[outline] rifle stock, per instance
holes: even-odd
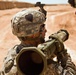
[[[68,35],[69,36],[67,31],[65,30],[61,30],[57,32],[58,33],[53,34],[49,37],[50,39],[44,43],[39,45],[37,46],[39,47],[24,47],[19,53],[16,59],[17,66],[18,72],[20,75],[43,75],[43,74],[47,67],[47,59],[51,58],[51,57],[55,52],[57,49],[57,47],[59,45],[56,45],[56,42],[58,42],[60,46],[63,46],[61,45],[62,43],[62,42],[66,41],[68,39]],[[59,47],[61,48],[58,48],[59,49],[60,49],[61,51],[62,47]]]

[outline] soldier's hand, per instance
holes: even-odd
[[[14,64],[14,60],[10,59],[9,61],[4,64],[5,69],[5,73],[8,73],[10,71]]]

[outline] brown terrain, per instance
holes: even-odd
[[[66,48],[68,49],[68,54],[69,52],[71,56],[74,63],[76,64],[76,49],[75,45],[76,47],[76,41],[75,43],[76,39],[76,15],[75,13],[76,9],[71,7],[70,5],[57,5],[53,6],[53,5],[51,6],[46,6],[44,7],[47,12],[47,19],[45,23],[46,23],[46,27],[47,31],[46,38],[47,40],[47,37],[53,33],[54,33],[59,30],[61,29],[65,29],[68,30],[69,34],[69,39],[64,43]],[[26,8],[12,8],[14,9],[0,10],[0,70],[3,63],[3,60],[6,55],[8,50],[12,48],[14,45],[19,44],[20,41],[17,39],[17,37],[12,34],[11,27],[11,19],[13,16],[15,14],[20,11],[24,9],[28,9]],[[38,9],[37,7],[33,7],[33,8],[38,10]]]

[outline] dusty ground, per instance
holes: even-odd
[[[63,29],[67,29],[70,35],[68,40],[64,43],[68,50],[68,51],[71,55],[73,61],[76,65],[76,46],[75,48],[76,44],[76,36],[75,38],[76,34],[76,16],[75,11],[76,9],[71,7],[72,6],[68,6],[62,5],[64,6],[59,5],[57,6],[49,6],[43,7],[48,11],[47,14],[46,29],[47,29],[46,40],[48,36],[53,33],[57,31],[62,28]],[[1,10],[0,11],[0,68],[1,68],[3,60],[3,59],[7,53],[8,50],[14,46],[14,45],[19,43],[19,40],[12,34],[11,29],[11,22],[10,24],[12,16],[19,11],[23,9],[21,9],[15,8],[16,9]],[[26,8],[22,8],[24,9]]]

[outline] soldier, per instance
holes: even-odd
[[[16,35],[21,42],[20,44],[15,46],[10,50],[9,51],[7,55],[4,60],[4,64],[2,69],[0,73],[0,75],[20,75],[17,70],[16,61],[16,57],[19,53],[22,48],[25,47],[37,47],[39,43],[40,44],[45,42],[45,39],[44,41],[46,31],[44,21],[45,23],[46,18],[44,14],[39,11],[32,9],[27,9],[22,11],[21,11],[16,14],[12,19],[11,21],[12,29],[13,34]],[[75,66],[71,60],[71,58],[66,51],[67,50],[63,50],[63,51],[57,54],[58,59],[59,61],[57,62],[52,61],[54,60],[48,59],[48,62],[49,66],[47,67],[47,71],[43,74],[46,75],[76,75],[76,71]],[[64,58],[63,58],[61,54],[63,54]],[[60,64],[59,60],[60,61],[62,62]],[[32,75],[31,73],[30,75]]]

